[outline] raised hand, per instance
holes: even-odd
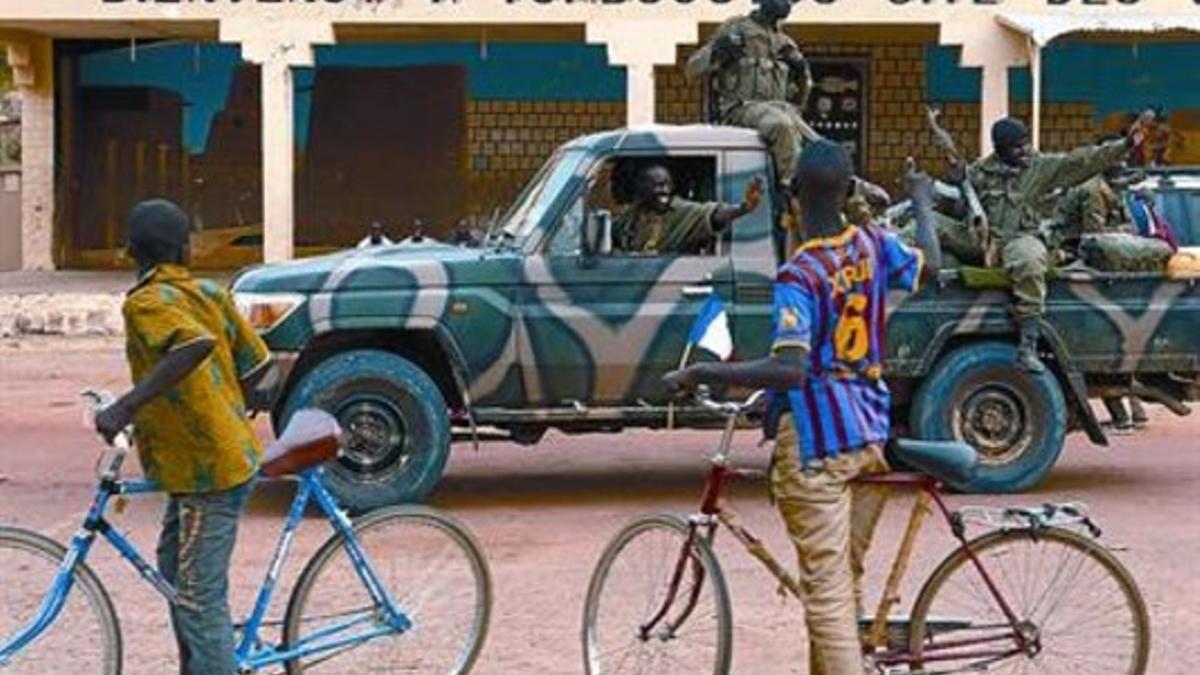
[[[1128,131],[1128,136],[1130,140],[1130,146],[1136,148],[1142,146],[1145,142],[1147,138],[1157,124],[1157,116],[1155,111],[1149,109],[1142,112],[1130,127]]]
[[[901,182],[904,188],[911,198],[915,200],[919,198],[931,200],[933,193],[933,180],[924,172],[919,169],[913,156],[905,159],[904,171],[901,177]]]
[[[742,207],[741,209],[743,213],[750,213],[754,211],[761,202],[765,183],[761,176],[754,176],[746,186],[743,195]]]

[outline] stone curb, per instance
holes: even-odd
[[[120,310],[125,296],[119,293],[32,293],[28,294],[0,294],[0,337],[9,338],[25,336],[52,335],[72,337],[81,336],[119,336],[123,334],[123,322]]]

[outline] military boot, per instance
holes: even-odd
[[[1020,320],[1019,324],[1020,336],[1016,359],[1018,367],[1030,373],[1039,374],[1045,372],[1045,366],[1038,356],[1038,346],[1040,335],[1040,321],[1038,317],[1027,317]]]

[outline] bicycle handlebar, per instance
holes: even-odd
[[[700,385],[694,395],[694,399],[701,407],[728,417],[739,417],[755,407],[766,394],[766,389],[761,389],[754,392],[744,400],[740,402],[734,401],[714,401],[711,397],[711,393],[707,386]]]
[[[132,426],[125,428],[115,436],[110,444],[114,450],[103,452],[98,460],[96,470],[97,475],[100,480],[116,480],[120,474],[120,469],[126,455],[132,447]],[[85,417],[85,425],[94,430],[94,415],[116,402],[116,396],[105,390],[96,390],[88,388],[82,391],[80,395],[86,402],[88,406]]]

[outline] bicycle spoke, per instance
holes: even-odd
[[[1135,604],[1122,574],[1097,548],[1076,536],[1046,531],[1035,537],[1016,531],[983,537],[977,554],[994,583],[1034,642],[1035,653],[987,661],[988,672],[1025,673],[1109,673],[1137,675],[1146,649],[1144,617],[1140,603]],[[960,553],[955,563],[943,569],[931,595],[923,598],[921,626],[922,642],[932,644],[966,638],[986,624],[1007,628],[1007,622],[977,572]],[[936,625],[937,617],[970,622],[971,630],[943,630]],[[984,661],[963,659],[961,663],[951,659],[944,664],[950,670],[984,665]]]
[[[467,672],[481,647],[490,601],[490,587],[482,558],[458,525],[442,514],[420,508],[398,508],[375,512],[356,527],[357,537],[384,594],[388,595],[411,624],[406,631],[386,633],[306,657],[302,663],[290,664],[290,673],[301,673],[337,657],[338,672],[373,673],[407,672],[440,675]],[[321,633],[320,619],[349,616],[357,609],[368,620],[337,635],[340,640],[368,635],[390,628],[390,618],[371,598],[343,545],[321,550],[297,585],[296,611],[289,610],[286,634],[292,643]]]
[[[685,553],[684,546],[688,536],[686,526],[670,519],[652,518],[631,525],[610,544],[597,569],[588,596],[585,613],[585,647],[588,672],[595,675],[621,673],[709,673],[728,650],[720,632],[728,628],[727,616],[714,590],[715,563],[696,549]],[[670,586],[678,570],[681,574],[673,594]],[[638,635],[643,626],[650,632],[646,640]]]
[[[80,564],[75,568],[71,590],[53,623],[21,648],[1,670],[6,675],[38,675],[49,672],[76,675],[116,673],[120,666],[120,638],[114,613],[103,588],[87,568]],[[0,585],[0,645],[4,645],[33,625],[56,578],[63,556],[62,547],[34,533],[0,526],[0,568],[5,570],[4,580]]]

